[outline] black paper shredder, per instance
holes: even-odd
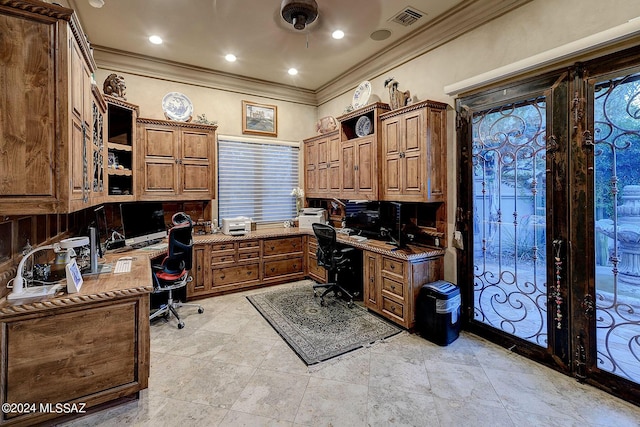
[[[416,310],[416,326],[421,336],[441,346],[446,346],[458,338],[460,330],[460,319],[461,299],[459,287],[449,282],[442,280],[423,285],[419,293]]]

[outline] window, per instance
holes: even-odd
[[[240,216],[249,217],[259,223],[288,220],[296,216],[295,198],[291,194],[292,189],[299,186],[299,146],[282,142],[269,142],[219,136],[218,151],[219,218],[230,218]]]

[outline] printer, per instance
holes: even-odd
[[[324,224],[327,220],[327,214],[326,209],[320,208],[305,208],[298,214],[299,228],[311,229],[313,223],[322,223]]]
[[[235,218],[222,219],[222,231],[224,234],[236,236],[245,234],[251,231],[251,219],[246,217],[237,217]]]

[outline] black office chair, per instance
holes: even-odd
[[[320,301],[321,305],[325,305],[324,297],[330,292],[334,292],[335,296],[345,295],[349,299],[348,303],[348,307],[352,308],[354,296],[339,284],[338,277],[340,273],[351,268],[349,253],[353,251],[353,248],[337,248],[336,230],[331,226],[313,222],[312,227],[318,243],[317,256],[318,265],[324,267],[328,273],[328,282],[323,284],[313,284],[314,296],[318,295],[317,288],[326,288],[320,296]]]
[[[204,313],[203,307],[197,304],[191,304],[173,300],[173,290],[184,287],[193,280],[189,273],[192,266],[192,248],[193,244],[192,235],[193,223],[188,215],[181,212],[172,216],[173,227],[169,230],[168,239],[168,253],[160,266],[154,266],[154,293],[168,292],[167,303],[150,315],[150,320],[162,315],[168,318],[171,313],[177,318],[179,330],[184,328],[184,323],[180,318],[176,308],[183,306],[192,306],[198,308],[198,313]]]

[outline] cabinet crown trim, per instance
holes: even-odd
[[[125,101],[107,94],[103,94],[104,100],[110,104],[119,106],[129,110],[135,111],[137,116],[138,113],[139,115],[139,106]]]
[[[434,109],[446,110],[448,108],[448,104],[440,102],[428,100],[427,100],[416,103],[390,111],[384,113],[380,115],[380,119],[385,119],[409,112],[427,107]]]
[[[386,111],[390,110],[390,106],[388,104],[380,102],[375,102],[359,109],[350,112],[344,115],[340,116],[336,118],[339,122],[342,122],[354,118],[358,117],[369,112],[373,111],[377,109]]]
[[[137,118],[137,123],[149,124],[156,125],[165,126],[186,128],[199,129],[207,130],[208,131],[217,129],[217,125],[211,125],[203,124],[188,122],[183,122],[166,120],[146,118]]]
[[[42,15],[42,16],[70,21],[73,10],[62,6],[50,4],[45,4],[41,1],[17,0],[0,0],[0,6],[7,6],[13,8],[19,9],[26,12]]]

